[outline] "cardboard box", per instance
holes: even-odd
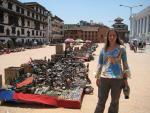
[[[32,66],[30,64],[26,63],[25,64],[21,64],[21,66],[24,70],[25,73],[32,73],[33,71]]]
[[[17,77],[21,75],[20,74],[23,72],[23,68],[21,67],[7,67],[9,68],[5,68],[5,84],[10,85],[13,80]]]
[[[54,47],[56,47],[56,54],[63,54],[64,49],[63,51],[63,45],[62,44],[58,44]]]

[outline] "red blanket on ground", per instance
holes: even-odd
[[[41,95],[29,94],[17,93],[15,92],[13,96],[13,100],[14,99],[18,101],[26,102],[30,102],[43,103],[44,104],[53,106],[58,107],[58,99],[55,97],[53,97],[45,95]]]
[[[41,95],[29,94],[17,93],[15,92],[13,96],[13,99],[16,101],[28,103],[40,103],[52,106],[59,107],[69,108],[76,109],[80,109],[81,107],[82,100],[83,96],[82,96],[80,100],[68,100],[58,99],[57,97],[53,97],[45,95]]]

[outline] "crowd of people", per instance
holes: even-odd
[[[23,51],[23,50],[32,48],[39,47],[44,44],[44,42],[36,40],[34,40],[30,41],[32,40],[24,42],[20,41],[16,41],[8,40],[7,42],[1,41],[0,42],[0,55],[3,54],[12,52],[16,52]]]
[[[139,50],[144,50],[146,47],[146,41],[140,40],[132,40],[129,42],[130,48],[131,51],[132,49],[135,53]]]

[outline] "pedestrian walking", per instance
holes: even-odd
[[[123,85],[129,86],[128,85],[127,79],[130,75],[130,73],[128,65],[127,60],[126,50],[124,46],[120,40],[117,33],[114,29],[110,29],[107,35],[106,43],[105,44],[104,48],[102,48],[101,52],[100,52],[98,69],[95,78],[96,76],[96,83],[98,87],[98,100],[97,105],[95,111],[95,113],[103,113],[105,108],[105,104],[107,100],[110,91],[111,97],[111,102],[109,108],[108,113],[118,113],[119,107],[119,100],[121,92]]]
[[[133,41],[133,49],[136,54],[137,51],[138,44],[137,40],[135,41]]]

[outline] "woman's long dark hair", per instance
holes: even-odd
[[[119,36],[116,30],[112,29],[110,29],[107,34],[107,39],[106,37],[104,49],[106,51],[110,45],[109,42],[108,37],[109,39],[109,33],[113,31],[114,32],[116,33],[116,43],[119,45],[123,45],[124,46],[123,40],[120,40]]]

